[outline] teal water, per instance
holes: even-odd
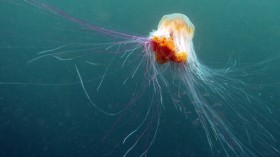
[[[126,144],[122,144],[123,139],[140,123],[146,113],[151,97],[151,93],[147,91],[128,112],[114,117],[104,115],[91,106],[81,88],[75,68],[75,63],[79,68],[84,80],[88,81],[86,85],[95,102],[105,109],[115,111],[126,105],[140,88],[144,72],[141,68],[134,78],[123,84],[129,74],[133,72],[140,60],[132,61],[129,67],[121,67],[123,60],[119,55],[108,69],[111,74],[106,77],[99,90],[97,88],[105,71],[113,55],[104,52],[105,46],[100,46],[94,53],[86,52],[74,52],[63,57],[68,58],[88,54],[77,59],[61,61],[53,57],[46,57],[30,63],[27,62],[37,57],[37,53],[71,43],[100,43],[116,41],[116,39],[97,33],[57,16],[22,1],[16,1],[0,0],[0,56],[0,82],[5,82],[0,84],[0,156],[122,156],[133,142],[137,140],[137,136],[130,138]],[[99,0],[94,1],[86,0],[76,1],[72,0],[50,1],[45,2],[55,6],[78,18],[99,26],[118,31],[141,36],[148,36],[151,31],[156,29],[159,21],[163,15],[178,12],[186,14],[194,24],[196,28],[194,43],[198,57],[207,65],[216,68],[224,67],[230,61],[236,60],[240,68],[258,63],[269,58],[275,58],[261,65],[247,71],[256,71],[251,75],[242,78],[250,87],[253,95],[261,98],[271,109],[273,122],[267,121],[266,126],[276,139],[274,145],[276,149],[280,150],[279,135],[279,87],[279,63],[280,19],[280,2],[275,0],[267,1],[263,0],[237,1],[232,2],[219,0],[214,2],[177,0],[173,1],[141,1],[131,0],[107,2]],[[165,94],[161,120],[157,136],[152,146],[149,150],[147,156],[191,156],[196,157],[211,156],[226,156],[221,148],[210,149],[204,130],[193,114],[190,106],[191,116],[185,118],[184,114],[176,110],[167,94]],[[146,129],[150,130],[143,140],[128,156],[139,156],[148,145],[152,138],[155,124]],[[83,46],[76,47],[72,46],[62,51],[75,51],[87,48]],[[273,152],[269,152],[266,156],[280,156]],[[83,61],[90,61],[98,64],[93,66]],[[255,148],[261,151],[263,148]]]

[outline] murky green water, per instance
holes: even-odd
[[[133,97],[141,92],[143,76],[144,71],[142,66],[134,78],[123,84],[129,75],[134,72],[141,59],[134,56],[135,60],[130,60],[128,66],[122,67],[123,59],[119,54],[114,60],[112,65],[108,66],[114,55],[108,51],[102,51],[109,46],[99,45],[97,49],[87,50],[96,46],[83,46],[86,44],[112,42],[118,39],[100,34],[25,2],[17,0],[0,0],[0,83],[0,118],[0,156],[122,156],[137,139],[141,135],[141,131],[133,137],[129,139],[127,143],[121,144],[124,138],[137,127],[147,112],[151,97],[151,91],[147,91],[127,112],[113,117],[104,115],[91,106],[82,89],[75,68],[77,64],[86,84],[87,89],[95,102],[104,109],[115,111],[129,104]],[[196,27],[194,42],[197,54],[201,61],[211,67],[220,68],[235,60],[240,68],[259,63],[264,60],[274,58],[261,66],[257,66],[248,70],[252,74],[239,78],[248,83],[253,95],[260,97],[272,110],[273,123],[265,122],[268,131],[272,133],[276,140],[274,144],[276,150],[280,148],[278,131],[280,127],[279,122],[279,94],[280,17],[280,2],[275,0],[268,1],[262,0],[252,1],[189,1],[179,0],[169,1],[165,0],[143,1],[129,0],[120,1],[84,0],[78,1],[72,0],[44,1],[55,6],[76,17],[98,26],[138,36],[148,36],[151,31],[156,29],[159,21],[163,15],[178,12],[186,14]],[[186,118],[184,114],[176,110],[167,93],[163,95],[165,101],[157,136],[147,156],[189,156],[198,157],[215,155],[225,156],[225,152],[216,153],[223,149],[218,147],[210,149],[204,130],[190,107],[190,116]],[[146,132],[143,139],[128,156],[139,156],[149,145],[155,131],[155,121],[151,120],[151,125],[141,130]],[[39,52],[45,51],[69,44],[72,45],[60,52],[71,52],[58,58],[47,56],[30,63],[28,62],[37,57]],[[106,69],[109,69],[103,82],[97,92],[97,88]],[[86,61],[96,64],[90,66]],[[274,156],[275,152],[271,153],[267,156]],[[192,104],[186,100],[185,104]],[[76,46],[70,43],[81,44]],[[252,136],[256,141],[258,137]],[[254,148],[260,150],[265,148]]]

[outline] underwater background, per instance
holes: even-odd
[[[140,106],[148,103],[149,95],[144,95],[128,113],[115,117],[106,116],[90,105],[80,85],[75,69],[75,63],[79,66],[84,80],[91,80],[104,73],[106,66],[91,66],[84,64],[79,64],[76,60],[67,62],[48,57],[37,60],[31,63],[27,62],[37,57],[37,53],[45,50],[49,50],[68,43],[101,43],[115,40],[110,37],[93,32],[76,24],[19,0],[0,0],[0,107],[0,157],[37,156],[97,156],[122,156],[130,146],[123,146],[122,141],[135,127],[134,123],[141,121],[147,108]],[[151,31],[157,29],[157,25],[162,16],[171,13],[182,13],[188,16],[195,26],[194,45],[199,59],[208,66],[215,68],[226,66],[229,61],[235,60],[240,67],[258,63],[268,58],[276,58],[265,64],[265,67],[255,67],[262,69],[257,75],[251,75],[241,79],[254,89],[253,93],[274,108],[273,114],[279,115],[280,77],[280,64],[279,60],[280,48],[280,0],[250,0],[246,1],[238,0],[232,1],[220,0],[214,1],[192,0],[188,1],[184,0],[141,0],[104,1],[100,0],[50,0],[44,2],[53,5],[78,18],[99,26],[118,31],[141,36],[148,36]],[[161,115],[161,120],[157,136],[147,156],[182,156],[199,157],[210,156],[214,153],[210,148],[203,129],[196,119],[186,118],[184,114],[179,112],[168,98],[169,94],[165,93],[165,107]],[[88,89],[96,102],[101,106],[114,103],[117,99],[119,104],[126,103],[131,97],[131,92],[140,86],[130,82],[125,88],[122,83],[125,78],[117,75],[112,78],[105,79],[99,91],[95,90],[101,80],[92,81],[87,84]],[[113,55],[107,54],[99,54],[93,61],[99,63],[108,63]],[[139,156],[148,141],[132,152],[127,156]],[[278,132],[280,126],[270,126],[270,132]],[[141,81],[141,77],[137,77],[132,81],[136,82]],[[280,148],[280,144],[277,140],[275,148]],[[111,67],[112,71],[122,66]],[[274,121],[280,121],[279,116]],[[120,72],[126,72],[125,68]],[[274,138],[280,140],[280,136]],[[225,156],[222,152],[219,156]]]

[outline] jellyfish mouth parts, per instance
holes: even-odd
[[[178,63],[186,63],[187,61],[187,53],[185,52],[181,52],[177,50],[175,45],[173,37],[161,37],[155,36],[150,39],[150,43],[152,51],[155,53],[155,58],[157,62],[157,63],[162,64],[167,63],[165,62],[172,61]]]

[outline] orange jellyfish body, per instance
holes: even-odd
[[[150,43],[152,51],[155,53],[155,57],[156,61],[160,64],[163,64],[169,61],[172,61],[178,63],[186,63],[188,59],[188,56],[191,50],[192,39],[194,34],[194,27],[192,23],[190,21],[185,15],[177,13],[172,14],[168,15],[163,16],[163,17],[159,23],[158,28],[159,29],[151,33],[150,38]]]

